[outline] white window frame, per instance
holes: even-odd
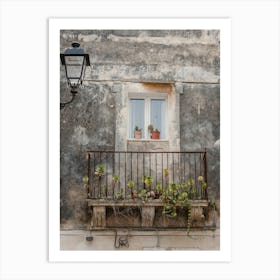
[[[146,140],[153,141],[164,141],[168,140],[169,136],[168,131],[169,131],[168,120],[168,93],[129,93],[128,96],[128,125],[127,138],[130,140],[134,140],[141,141],[141,140],[148,141]],[[158,139],[156,140],[149,138],[148,129],[148,125],[150,124],[151,114],[151,100],[155,100],[156,99],[161,100],[165,100],[165,113],[166,111],[164,123],[165,125],[165,138]],[[130,100],[132,99],[144,99],[144,116],[145,114],[144,123],[144,127],[142,133],[144,133],[142,139],[140,139],[130,138],[130,131],[131,123],[130,115],[131,109]]]

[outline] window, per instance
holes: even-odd
[[[135,98],[129,98],[129,111],[130,109],[129,118],[129,138],[135,138],[150,139],[151,136],[148,130],[148,126],[152,123],[154,130],[157,129],[160,133],[159,139],[167,139],[166,119],[167,121],[167,108],[166,110],[167,102],[166,97],[162,98],[162,96],[157,98],[153,97]],[[141,136],[136,137],[135,132],[137,126],[141,131]]]

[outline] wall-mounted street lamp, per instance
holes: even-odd
[[[65,106],[73,101],[77,93],[77,90],[83,82],[86,66],[90,66],[89,54],[85,53],[84,49],[80,48],[80,44],[77,42],[73,42],[71,48],[67,48],[64,53],[60,54],[61,63],[65,66],[65,71],[68,84],[70,86],[71,90],[72,97],[68,102],[60,103],[60,109],[64,108]]]

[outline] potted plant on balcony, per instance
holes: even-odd
[[[87,197],[90,198],[89,183],[89,177],[88,176],[84,176],[83,178],[84,188],[86,188],[87,192]]]
[[[105,168],[103,164],[98,164],[96,167],[95,171],[95,175],[96,175],[100,178],[104,175],[105,171]]]
[[[122,186],[120,189],[116,194],[116,199],[119,199],[120,200],[124,199],[124,189]]]
[[[115,186],[117,184],[119,180],[119,176],[115,175],[112,177],[112,182]]]
[[[148,131],[150,132],[151,138],[152,139],[160,139],[160,132],[156,127],[156,130],[152,124],[151,123],[148,127]]]
[[[159,199],[161,197],[163,190],[163,189],[162,185],[158,184],[157,186],[156,184],[155,198],[155,199]]]
[[[134,134],[134,138],[137,139],[141,139],[142,137],[142,129],[137,126],[135,126]]]
[[[102,178],[105,174],[105,166],[103,164],[99,164],[96,166],[95,173],[95,178],[98,179],[98,183],[99,193],[98,198],[100,198],[101,200],[102,195],[101,188],[101,184]]]
[[[131,198],[136,198],[137,197],[135,192],[133,190],[135,184],[133,180],[132,180],[128,181],[127,187],[130,189],[130,194]]]
[[[143,176],[143,182],[145,186],[146,189],[150,189],[153,182],[153,178],[150,176]]]

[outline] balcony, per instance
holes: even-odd
[[[188,225],[193,224],[203,216],[204,209],[208,206],[207,177],[207,151],[156,152],[104,151],[87,151],[87,175],[84,181],[87,189],[87,202],[89,207],[92,207],[92,217],[91,226],[94,228],[103,228],[107,227],[107,216],[108,212],[107,208],[113,208],[115,214],[117,213],[116,209],[125,208],[140,209],[140,226],[146,228],[155,226],[156,209],[160,208],[160,213],[169,218],[176,218],[178,209],[185,209],[187,212]]]

